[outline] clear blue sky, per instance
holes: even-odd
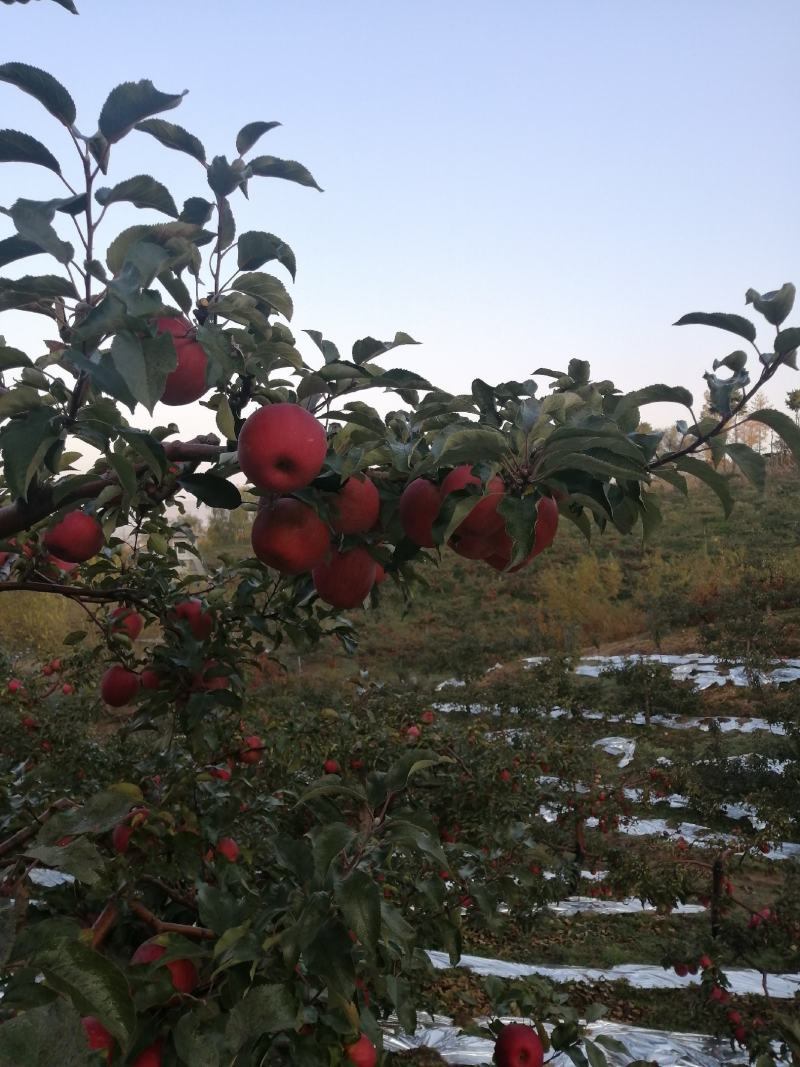
[[[78,102],[80,129],[92,131],[106,91],[122,80],[150,77],[164,91],[191,90],[181,107],[165,116],[199,134],[210,154],[230,153],[237,128],[254,119],[280,119],[285,125],[262,140],[258,150],[303,161],[326,190],[324,195],[271,180],[255,181],[241,221],[277,233],[293,246],[298,258],[295,328],[317,328],[345,348],[360,335],[389,336],[403,328],[425,344],[395,360],[457,390],[479,375],[492,381],[525,377],[539,365],[564,365],[571,355],[592,360],[594,373],[630,388],[661,379],[702,391],[701,372],[738,345],[735,337],[698,327],[670,327],[687,310],[743,310],[745,288],[769,289],[800,278],[796,185],[800,167],[794,88],[800,23],[798,0],[557,0],[407,0],[392,4],[361,0],[218,0],[78,0],[79,19],[44,1],[0,9],[0,56],[46,67],[69,87]],[[135,133],[115,155],[114,181],[145,170],[166,179],[180,195],[203,194],[204,178],[194,162]],[[61,130],[33,101],[0,84],[0,125],[29,129],[60,153],[69,148]],[[51,195],[47,172],[6,163],[0,169],[0,203],[9,205],[24,177],[27,195]],[[9,341],[22,339],[22,319],[4,315],[0,328]],[[776,401],[800,381],[785,370],[773,391]]]

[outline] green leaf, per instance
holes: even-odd
[[[724,450],[740,470],[758,489],[764,491],[767,469],[766,459],[744,443],[727,443]]]
[[[25,855],[37,860],[47,867],[70,875],[86,885],[95,885],[100,880],[105,861],[93,843],[85,837],[79,837],[68,845],[62,847],[55,845],[36,845],[27,849]]]
[[[781,331],[777,334],[775,342],[775,353],[780,356],[785,356],[800,347],[800,327],[792,327]]]
[[[58,813],[43,826],[39,833],[39,840],[45,844],[52,844],[63,837],[86,833],[97,834],[110,830],[118,824],[136,804],[142,802],[142,793],[137,787],[127,783],[122,783],[91,796],[83,806]]]
[[[34,242],[23,238],[16,234],[10,237],[0,241],[0,267],[27,257],[41,253],[43,249]]]
[[[584,1046],[590,1067],[608,1067],[608,1061],[603,1051],[589,1039],[584,1039]]]
[[[39,141],[26,133],[3,128],[0,132],[0,162],[21,162],[39,165],[60,174],[60,164],[53,154]]]
[[[381,926],[381,896],[378,886],[365,871],[355,870],[343,881],[339,883],[336,889],[336,899],[348,928],[354,931],[360,942],[370,953],[374,953],[380,936]]]
[[[208,473],[182,475],[178,480],[178,484],[184,489],[190,492],[201,502],[211,507],[232,510],[240,506],[242,502],[239,490],[233,483],[219,476]]]
[[[87,1043],[79,1012],[64,1000],[57,999],[49,1003],[32,1008],[6,1020],[0,1028],[0,1066],[5,1067],[87,1067]]]
[[[220,399],[216,414],[216,425],[227,441],[235,441],[236,437],[236,430],[234,416],[228,398],[223,395]]]
[[[11,84],[34,97],[56,118],[69,128],[76,121],[76,107],[70,94],[60,82],[46,71],[20,62],[10,62],[0,65],[0,80]]]
[[[214,204],[206,199],[199,197],[191,197],[184,201],[182,210],[179,217],[179,221],[185,222],[200,226],[204,226],[211,218],[214,210]]]
[[[410,984],[407,979],[389,973],[386,977],[386,985],[387,991],[401,1025],[407,1033],[415,1033],[417,1026],[417,1021],[413,995]]]
[[[41,465],[49,449],[59,438],[58,430],[53,427],[54,410],[48,407],[40,407],[29,411],[21,418],[12,419],[0,433],[0,449],[3,455],[5,481],[14,499],[27,499],[27,493],[32,479]]]
[[[37,298],[46,300],[61,297],[76,299],[78,295],[70,279],[56,275],[44,275],[42,276],[25,276],[18,279],[12,279],[0,278],[0,292],[7,291],[22,293]]]
[[[274,276],[260,272],[251,272],[239,276],[232,284],[234,289],[253,297],[259,301],[267,303],[289,321],[293,313],[293,303],[284,285]]]
[[[679,490],[684,496],[688,496],[688,485],[685,478],[676,471],[670,470],[666,468],[658,468],[653,472],[655,476],[667,482],[675,488]]]
[[[791,417],[781,412],[771,409],[762,409],[749,415],[745,421],[751,421],[763,423],[776,433],[790,450],[796,462],[800,464],[800,429]]]
[[[119,453],[109,452],[107,456],[108,461],[115,472],[126,494],[132,497],[136,495],[137,491],[137,479],[135,469],[129,459]]]
[[[177,219],[178,211],[170,192],[164,185],[148,175],[138,175],[124,181],[111,188],[99,188],[95,194],[95,199],[103,206],[120,202],[129,202],[139,208],[156,210]]]
[[[114,963],[81,940],[61,942],[37,958],[37,963],[43,972],[48,985],[69,997],[80,1012],[96,1016],[121,1044],[124,1050],[128,1046],[136,1028],[136,1013],[125,976]]]
[[[236,226],[234,217],[229,202],[227,198],[222,198],[219,203],[218,233],[217,231],[219,249],[223,251],[227,249],[232,245],[236,235]]]
[[[33,365],[29,357],[23,352],[10,346],[0,345],[0,372],[11,369],[23,367],[29,367]]]
[[[164,448],[157,439],[145,431],[125,428],[120,428],[119,432],[121,437],[126,441],[159,478],[163,478],[167,471],[169,464]]]
[[[180,277],[170,271],[163,271],[157,275],[159,282],[183,312],[187,313],[191,310],[193,303],[193,298],[187,287]]]
[[[322,191],[320,187],[307,168],[297,162],[266,155],[257,157],[249,162],[247,170],[253,175],[280,178]]]
[[[177,365],[177,356],[171,336],[165,333],[154,338],[140,338],[125,329],[116,334],[113,340],[110,354],[115,368],[135,399],[151,413],[163,394],[167,378]]]
[[[714,469],[710,464],[691,456],[684,456],[676,459],[675,464],[678,469],[699,479],[707,484],[717,495],[722,505],[726,518],[730,515],[733,507],[733,501],[728,484],[728,480]]]
[[[99,117],[99,131],[110,144],[117,142],[139,123],[148,116],[171,109],[179,105],[185,93],[175,94],[162,93],[155,88],[150,80],[122,83],[112,90],[104,104]]]
[[[298,1018],[299,1006],[295,999],[289,986],[275,983],[254,986],[238,1002],[229,1014],[226,1030],[226,1037],[233,1049],[238,1050],[242,1045],[263,1035],[294,1029]]]
[[[253,147],[262,135],[281,125],[281,123],[276,121],[267,122],[265,121],[256,121],[246,125],[238,132],[236,140],[236,149],[240,156],[242,156]]]
[[[694,402],[691,392],[683,387],[676,387],[663,384],[654,384],[627,394],[618,398],[614,413],[618,412],[621,408],[634,407],[640,407],[652,403],[670,402],[680,404],[691,409]]]
[[[218,198],[228,196],[236,190],[243,180],[243,172],[229,163],[225,156],[216,156],[208,166],[207,175],[208,183]]]
[[[353,362],[360,365],[376,357],[397,347],[405,345],[415,345],[419,344],[411,336],[403,332],[397,332],[392,341],[380,341],[368,336],[355,342],[352,349]]]
[[[148,133],[166,147],[186,153],[202,163],[206,161],[205,149],[199,139],[180,126],[161,119],[149,119],[136,124],[135,128],[139,131]]]
[[[725,313],[711,313],[695,312],[683,316],[673,325],[681,325],[698,324],[711,326],[731,332],[740,336],[751,342],[755,342],[756,334],[756,329],[753,323],[741,316]]]
[[[312,836],[312,842],[315,870],[318,877],[324,880],[333,861],[351,842],[355,836],[355,832],[345,823],[331,822],[316,828]]]
[[[238,268],[243,271],[255,271],[267,262],[275,260],[281,263],[289,272],[294,281],[296,273],[296,263],[295,256],[291,248],[284,242],[273,234],[260,231],[248,231],[240,235],[238,242]]]
[[[193,1012],[184,1012],[177,1021],[172,1032],[176,1050],[182,1062],[193,1067],[220,1067],[220,1053],[204,1026],[204,1021],[214,1021],[218,1016],[210,1007],[202,1006]]]
[[[428,468],[436,465],[443,466],[454,466],[464,463],[490,463],[500,461],[505,455],[508,449],[506,438],[498,431],[487,427],[456,427],[443,437],[434,442],[431,460],[422,465]]]
[[[788,317],[794,305],[796,290],[792,283],[784,283],[780,289],[762,294],[751,288],[746,291],[746,303],[752,304],[757,311],[762,314],[769,323],[775,326],[779,326]]]
[[[747,353],[741,350],[737,350],[722,359],[713,361],[712,369],[716,370],[720,367],[727,367],[736,374],[744,369],[748,358]]]
[[[10,210],[9,213],[20,237],[36,244],[41,250],[49,253],[62,263],[68,263],[73,259],[74,253],[73,246],[68,242],[62,241],[51,224],[55,216],[57,201],[37,201],[18,199]]]
[[[203,232],[196,224],[180,221],[135,225],[124,230],[109,245],[106,255],[106,262],[113,274],[117,274],[121,269],[130,249],[137,243],[143,240],[159,245],[170,250],[174,247],[173,241],[183,241],[190,242],[197,239]]]

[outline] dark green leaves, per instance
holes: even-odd
[[[749,480],[760,490],[764,489],[766,478],[766,459],[746,444],[740,443],[727,443],[724,450],[742,473]]]
[[[104,860],[95,845],[86,837],[79,837],[68,845],[62,847],[57,845],[35,845],[27,850],[26,855],[38,861],[51,869],[63,872],[88,885],[95,885],[100,879]]]
[[[265,133],[281,125],[281,123],[276,121],[269,122],[261,121],[257,121],[246,125],[239,131],[236,140],[236,149],[240,156],[244,155],[259,139]]]
[[[136,1027],[135,1009],[124,974],[115,964],[82,941],[63,941],[36,959],[48,985],[69,997],[80,1012],[96,1016],[117,1039],[124,1048],[128,1045]]]
[[[163,393],[167,377],[177,366],[177,356],[171,337],[165,334],[154,338],[140,338],[124,329],[115,335],[111,349],[111,358],[115,368],[135,399],[151,412]]]
[[[61,201],[39,201],[18,199],[8,212],[10,215],[20,237],[35,244],[43,251],[50,253],[60,262],[65,264],[71,261],[75,252],[71,244],[60,239],[52,224],[57,208]]]
[[[775,342],[775,353],[782,358],[788,356],[800,346],[800,328],[794,327],[780,331],[777,336]]]
[[[87,1047],[86,1034],[82,1026],[79,1013],[69,1004],[60,998],[52,1002],[23,1012],[5,1021],[0,1029],[0,1064],[16,1067],[87,1067]]]
[[[152,209],[177,218],[178,210],[170,193],[164,185],[148,175],[138,175],[122,182],[111,188],[99,188],[95,194],[95,199],[103,206],[119,202],[127,201],[139,208]]]
[[[751,304],[771,325],[778,326],[788,317],[793,307],[796,293],[795,286],[791,283],[784,283],[779,290],[761,294],[751,288],[746,291],[746,303]]]
[[[453,466],[468,462],[474,463],[481,462],[491,463],[501,460],[507,451],[508,445],[506,439],[499,431],[487,427],[457,426],[434,446],[435,462],[443,466]],[[425,466],[432,466],[434,461],[432,456],[432,462]]]
[[[52,408],[43,406],[26,412],[24,418],[10,420],[0,433],[0,449],[3,455],[5,479],[9,489],[15,499],[26,499],[28,488],[34,475],[38,470],[51,446],[58,440],[59,434],[53,423],[54,412]]]
[[[18,235],[10,237],[0,241],[0,267],[27,257],[41,253],[42,249],[34,242],[23,238]]]
[[[633,406],[638,407],[653,403],[667,402],[680,404],[691,409],[693,402],[693,397],[689,390],[679,386],[674,387],[663,384],[655,384],[625,395],[619,399],[619,406]]]
[[[0,80],[11,84],[34,97],[55,117],[67,127],[72,127],[76,118],[76,109],[73,99],[61,83],[50,74],[38,68],[20,62],[11,62],[0,65]]]
[[[17,279],[0,278],[0,292],[14,292],[45,300],[60,297],[75,299],[78,295],[70,279],[57,275],[45,275],[41,276],[27,276]]]
[[[352,349],[353,361],[356,365],[361,365],[370,360],[397,347],[405,345],[414,345],[419,344],[411,336],[403,332],[397,332],[392,341],[380,341],[368,336],[355,342]]]
[[[322,191],[320,187],[309,171],[300,163],[271,156],[259,156],[249,162],[247,170],[251,175],[258,176],[275,177],[290,181]]]
[[[12,347],[0,343],[0,372],[11,369],[29,366],[33,366],[31,360],[24,352]]]
[[[753,323],[741,316],[725,313],[711,313],[695,312],[683,316],[673,325],[681,325],[698,324],[711,326],[731,332],[740,336],[751,342],[755,342],[756,330]]]
[[[27,134],[12,130],[5,129],[0,131],[0,162],[23,162],[39,165],[60,174],[60,164],[50,151],[39,141]]]
[[[369,875],[362,871],[356,870],[337,886],[336,898],[346,924],[356,935],[361,943],[370,953],[374,952],[380,936],[381,924],[381,896],[377,885]]]
[[[123,83],[112,90],[102,108],[99,119],[99,131],[111,145],[125,136],[137,123],[151,115],[171,109],[179,105],[185,93],[169,94],[158,91],[148,79],[137,82],[129,82]]]
[[[252,297],[261,302],[269,304],[271,308],[283,315],[287,320],[291,319],[293,312],[293,303],[284,285],[276,277],[260,272],[251,272],[238,277],[232,284],[235,289]]]
[[[238,1049],[247,1041],[257,1038],[266,1033],[273,1033],[294,1028],[298,1014],[298,1006],[288,986],[276,983],[253,987],[239,1002],[230,1013],[226,1032],[226,1036],[233,1048]]]
[[[178,479],[178,484],[184,489],[192,493],[199,501],[211,507],[232,510],[240,506],[242,502],[240,493],[236,486],[224,478],[208,473],[188,474]]]
[[[241,234],[238,241],[238,268],[243,271],[255,271],[267,262],[275,260],[285,266],[294,281],[296,270],[296,263],[295,256],[291,248],[284,242],[273,234],[261,231],[248,231]]]
[[[243,180],[243,172],[230,164],[225,156],[216,156],[208,167],[207,176],[208,184],[218,197],[224,197],[233,193]]]
[[[676,460],[675,465],[677,469],[693,476],[707,484],[717,495],[722,505],[726,517],[730,516],[733,506],[733,502],[728,483],[728,479],[715,470],[710,464],[691,456],[683,456]]]
[[[206,161],[205,149],[199,139],[180,126],[161,119],[149,119],[142,122],[137,123],[135,127],[139,131],[148,133],[166,147],[186,153],[202,163]]]

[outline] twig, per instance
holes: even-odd
[[[131,911],[154,929],[158,933],[175,933],[190,938],[205,940],[215,940],[216,936],[213,931],[207,928],[191,925],[166,922],[162,921],[144,905],[137,901],[133,900],[128,902]]]
[[[26,843],[38,833],[42,823],[46,822],[53,814],[76,806],[75,801],[68,798],[62,798],[49,806],[42,814],[34,825],[26,827],[18,831],[5,841],[0,844],[0,857],[12,852],[17,847]]]
[[[91,944],[93,949],[99,948],[118,920],[119,916],[119,909],[115,901],[111,900],[106,904],[98,917],[92,926],[92,939]]]

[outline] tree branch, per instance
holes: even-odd
[[[185,924],[172,923],[162,921],[144,905],[137,901],[133,900],[128,902],[131,911],[154,929],[158,933],[173,933],[191,938],[205,940],[216,940],[216,936],[213,931],[207,928]]]
[[[132,590],[125,588],[118,588],[107,590],[94,590],[87,587],[77,586],[62,586],[55,583],[43,582],[23,582],[0,582],[0,592],[15,591],[21,591],[56,594],[75,600],[103,603],[108,602],[124,601],[146,606],[146,601]]]
[[[37,834],[41,826],[45,822],[54,814],[75,806],[75,802],[68,798],[62,798],[49,806],[37,819],[35,823],[18,831],[5,841],[0,844],[0,857],[12,852],[19,846],[25,844]]]

